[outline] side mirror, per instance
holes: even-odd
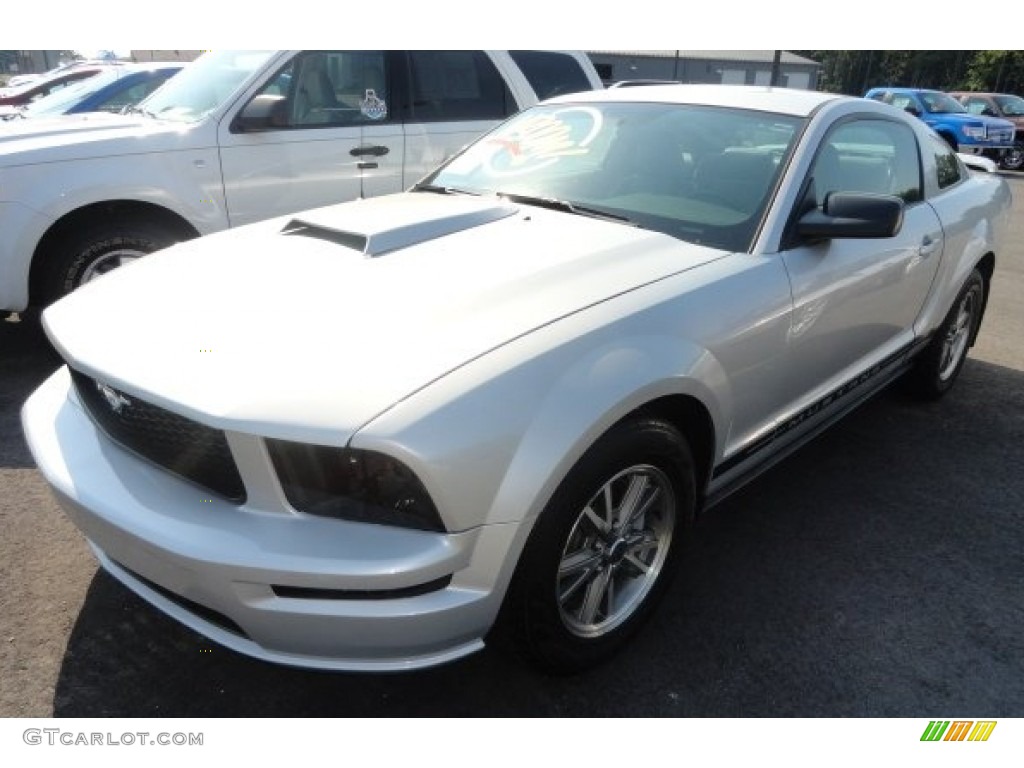
[[[908,104],[904,107],[904,111],[916,117],[920,117],[921,112],[916,105],[912,104]]]
[[[287,126],[287,110],[286,99],[283,95],[265,94],[258,96],[248,103],[234,121],[232,125],[233,129],[240,132],[258,132]]]
[[[804,214],[797,223],[797,232],[803,239],[812,240],[843,238],[884,238],[896,236],[901,229],[905,205],[902,199],[894,196],[852,192],[831,192],[827,197],[821,210],[815,208]]]

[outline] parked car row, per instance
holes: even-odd
[[[0,107],[16,107],[26,105],[54,93],[74,83],[91,77],[106,69],[122,65],[98,64],[93,65],[63,69],[52,74],[28,81],[19,85],[0,88]]]
[[[582,52],[528,51],[217,51],[201,56],[127,115],[106,115],[103,120],[13,120],[0,127],[0,232],[0,309],[19,311],[30,305],[44,305],[116,267],[178,241],[312,207],[404,190],[482,133],[515,112],[551,95],[601,87],[595,68]]]
[[[1019,170],[1024,164],[1024,98],[1007,94],[998,94],[959,92],[949,94],[929,89],[886,87],[868,90],[866,97],[897,107],[919,118],[936,131],[955,151],[987,155],[1008,170]]]
[[[68,85],[34,101],[15,107],[0,107],[0,119],[8,120],[27,119],[68,114],[81,114],[95,112],[119,112],[140,102],[186,65],[181,62],[150,62],[143,64],[126,64],[102,69],[91,76]]]

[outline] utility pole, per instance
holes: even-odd
[[[776,87],[780,84],[781,78],[781,55],[782,51],[778,50],[774,51],[772,66],[770,84],[772,87]]]

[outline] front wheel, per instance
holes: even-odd
[[[100,277],[117,268],[155,251],[168,246],[181,239],[171,230],[154,223],[141,222],[113,222],[99,224],[73,232],[63,238],[49,253],[44,255],[42,290],[43,302],[48,305],[79,287]]]
[[[642,624],[666,589],[679,560],[683,534],[693,520],[696,502],[693,459],[687,442],[675,427],[658,419],[638,418],[614,426],[584,455],[562,483],[538,519],[516,571],[502,615],[522,652],[541,669],[561,673],[580,671],[597,664],[612,655]]]
[[[975,337],[980,323],[985,301],[985,279],[976,268],[971,273],[942,324],[911,370],[907,380],[912,392],[925,399],[936,399],[951,389],[965,362],[969,348]]]
[[[1024,167],[1024,144],[1018,143],[1014,147],[1003,154],[1000,164],[1004,170],[1016,171]]]

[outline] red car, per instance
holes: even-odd
[[[20,106],[31,103],[73,83],[93,76],[103,70],[103,66],[97,66],[64,72],[45,79],[36,80],[19,87],[0,89],[0,105]]]

